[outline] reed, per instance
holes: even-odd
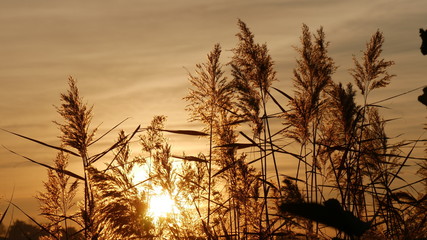
[[[230,51],[233,55],[229,64],[221,64],[221,46],[217,43],[207,55],[207,62],[195,65],[195,72],[187,74],[190,86],[186,99],[191,122],[200,122],[204,130],[166,129],[166,116],[155,116],[147,127],[138,126],[130,133],[120,131],[109,147],[93,155],[88,154],[96,143],[119,127],[121,122],[96,139],[97,129],[91,127],[93,109],[83,102],[74,79],[69,77],[69,90],[60,97],[61,105],[56,109],[64,121],[56,123],[61,131],[61,146],[54,146],[20,134],[4,130],[16,136],[55,150],[59,152],[52,165],[42,163],[13,151],[9,151],[48,170],[48,179],[45,183],[45,192],[38,193],[42,214],[51,222],[46,226],[27,216],[46,233],[41,239],[277,239],[426,239],[427,177],[426,158],[414,156],[414,150],[424,139],[399,141],[386,135],[387,123],[393,119],[383,119],[380,104],[401,94],[374,103],[370,103],[370,94],[386,87],[395,76],[388,71],[395,62],[382,59],[383,35],[379,30],[373,34],[359,60],[353,55],[354,66],[349,72],[354,81],[345,85],[334,81],[333,75],[337,68],[328,51],[329,45],[323,27],[312,33],[307,25],[303,25],[299,45],[295,48],[298,56],[293,74],[293,91],[278,89],[272,85],[277,81],[274,63],[265,44],[256,44],[254,35],[243,21],[238,20],[237,45]],[[192,138],[207,138],[210,145],[196,156],[175,153],[167,138],[177,134]],[[175,210],[157,218],[149,214],[150,200],[159,190],[175,202]],[[419,165],[419,179],[411,182],[403,178],[402,171],[415,164]],[[75,173],[67,169],[68,158],[79,158],[82,163],[81,173]],[[294,174],[278,168],[278,161],[290,161],[298,167]],[[73,208],[78,182],[82,188],[82,202],[78,211]],[[145,178],[136,183],[133,174],[136,167],[148,170]],[[66,232],[70,220],[77,223],[83,236]],[[282,128],[274,131],[273,121],[283,122]],[[0,224],[10,210],[7,206],[0,219]],[[136,144],[140,150],[131,153],[131,144]],[[9,205],[19,209],[11,200]],[[272,106],[280,112],[272,111]]]

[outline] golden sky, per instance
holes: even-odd
[[[67,77],[72,76],[78,80],[79,89],[87,102],[94,107],[93,127],[100,124],[100,134],[125,118],[131,118],[121,127],[130,132],[138,125],[147,126],[154,115],[168,115],[167,127],[171,129],[191,129],[200,130],[198,126],[188,122],[183,99],[189,87],[187,72],[192,72],[195,64],[203,62],[215,43],[222,44],[224,65],[230,60],[230,50],[236,45],[237,19],[242,19],[255,35],[255,41],[266,43],[275,62],[278,80],[275,86],[292,94],[292,72],[297,54],[292,46],[298,46],[302,23],[306,23],[314,31],[323,25],[330,47],[330,55],[339,67],[334,77],[335,81],[347,82],[352,80],[347,70],[352,67],[352,55],[359,57],[371,35],[379,28],[384,34],[385,41],[383,56],[397,63],[389,71],[397,76],[387,88],[377,91],[371,100],[375,101],[425,85],[427,76],[427,57],[422,56],[419,50],[421,40],[418,35],[419,28],[427,28],[427,2],[423,0],[363,0],[353,1],[331,0],[320,1],[298,0],[215,0],[211,1],[189,0],[172,1],[158,0],[154,1],[138,0],[121,1],[115,0],[103,0],[83,1],[24,0],[20,1],[0,1],[0,127],[12,131],[56,145],[59,132],[51,121],[60,119],[53,105],[59,105],[59,94],[67,90]],[[42,181],[46,179],[46,170],[12,154],[1,147],[0,152],[0,197],[9,198],[14,188],[15,202],[31,213],[35,213],[36,201],[32,198],[38,191],[42,191]],[[400,118],[387,126],[391,137],[404,133],[404,139],[415,139],[421,135],[427,109],[416,100],[422,90],[383,103],[389,109],[382,110],[386,117]],[[44,163],[50,163],[55,156],[55,152],[0,131],[0,144]],[[181,137],[177,142],[178,153],[193,150],[195,144],[185,146],[190,140]]]

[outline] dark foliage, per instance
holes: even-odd
[[[418,101],[427,106],[427,88],[426,86],[423,90],[423,94],[418,97]]]
[[[421,39],[422,39],[422,43],[420,48],[421,52],[423,55],[427,55],[427,31],[423,30],[425,29],[420,29],[419,31]]]
[[[325,201],[323,205],[316,203],[305,203],[301,202],[299,203],[296,202],[292,203],[283,203],[280,207],[281,212],[289,213],[327,225],[335,228],[346,233],[351,236],[360,236],[370,228],[370,224],[362,221],[356,217],[349,211],[344,211],[337,199],[330,199]]]

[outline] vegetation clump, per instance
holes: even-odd
[[[197,64],[194,73],[188,73],[190,87],[185,100],[191,121],[204,125],[202,131],[166,129],[166,116],[155,116],[147,127],[137,126],[130,134],[120,130],[117,138],[103,151],[93,154],[96,143],[118,128],[120,123],[97,138],[97,128],[91,128],[92,108],[84,103],[74,79],[69,77],[69,90],[61,96],[61,105],[56,109],[64,121],[56,122],[61,132],[61,146],[53,146],[10,131],[14,135],[59,151],[51,166],[23,156],[27,160],[47,168],[48,178],[44,183],[45,191],[37,194],[41,213],[49,222],[41,225],[31,218],[41,229],[40,239],[331,239],[418,239],[427,237],[426,158],[413,157],[413,150],[419,141],[396,141],[386,134],[386,125],[389,120],[382,117],[379,105],[370,103],[369,95],[387,86],[396,76],[388,72],[394,63],[381,57],[385,36],[377,30],[368,42],[360,60],[353,55],[354,67],[348,72],[354,83],[333,81],[337,65],[328,52],[329,45],[323,27],[312,33],[307,25],[302,26],[301,45],[295,48],[298,55],[292,79],[294,89],[279,89],[273,86],[277,80],[275,66],[266,44],[256,44],[254,35],[243,21],[238,20],[237,45],[233,48],[231,61],[221,65],[221,45],[215,44],[205,63]],[[167,138],[177,134],[192,138],[207,138],[209,142],[207,149],[196,156],[175,153]],[[401,177],[401,172],[411,162],[418,163],[420,180],[409,182]],[[82,170],[74,172],[68,169],[69,159],[80,159]],[[296,172],[278,168],[286,162],[296,165]],[[12,238],[12,231],[0,229],[5,238]],[[135,144],[140,151],[131,152]],[[77,232],[71,230],[70,225],[77,227]]]

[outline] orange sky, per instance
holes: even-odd
[[[298,45],[302,23],[306,23],[313,31],[323,25],[330,47],[330,55],[339,67],[334,77],[335,81],[347,82],[351,80],[348,69],[352,67],[352,54],[359,56],[370,36],[378,29],[382,30],[386,38],[383,55],[388,60],[394,60],[397,64],[389,70],[397,76],[388,88],[377,91],[370,100],[375,101],[425,85],[427,73],[427,57],[422,56],[419,50],[421,41],[417,34],[420,27],[427,28],[427,2],[423,0],[379,0],[345,1],[339,0],[313,1],[303,0],[199,1],[193,0],[171,1],[119,1],[115,0],[75,1],[0,1],[0,127],[12,131],[56,145],[59,132],[51,120],[60,120],[53,105],[59,105],[59,93],[67,90],[67,79],[70,75],[77,79],[81,93],[89,104],[94,104],[93,127],[101,124],[100,133],[124,119],[132,117],[121,127],[130,132],[138,125],[147,126],[154,115],[162,114],[168,116],[167,127],[171,129],[191,129],[200,130],[196,124],[188,123],[183,99],[188,89],[187,71],[193,72],[195,64],[203,62],[215,43],[222,44],[224,64],[230,60],[230,49],[236,45],[237,19],[241,19],[249,26],[258,42],[267,43],[276,66],[278,81],[275,86],[291,94],[292,69],[295,65],[296,53],[292,46]],[[26,161],[0,148],[0,198],[9,198],[15,188],[15,202],[31,213],[35,213],[34,205],[38,203],[32,197],[39,191],[43,190],[41,181],[46,179],[46,170]],[[404,133],[403,139],[416,139],[423,133],[422,127],[425,122],[426,108],[415,100],[422,90],[383,103],[389,109],[382,110],[386,117],[401,118],[387,125],[391,137]],[[44,163],[50,163],[55,156],[55,152],[0,131],[0,144]],[[177,153],[194,151],[195,144],[187,144],[193,139],[175,138]],[[0,201],[0,212],[5,204]]]

